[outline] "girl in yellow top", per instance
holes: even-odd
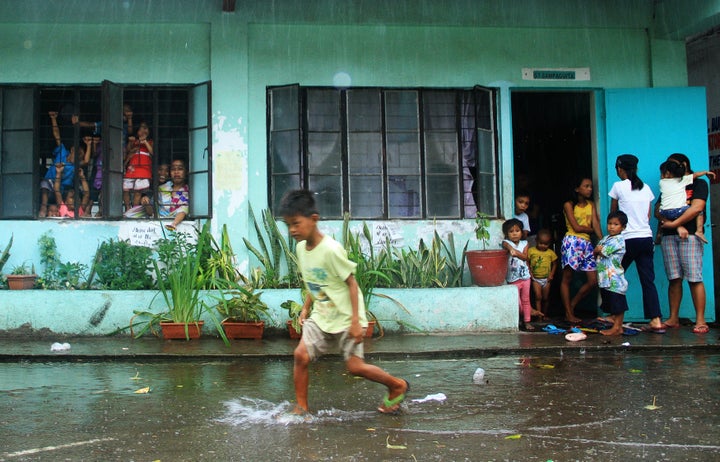
[[[577,305],[597,284],[597,275],[592,243],[590,239],[590,233],[594,234],[598,240],[602,238],[598,213],[596,208],[591,200],[593,189],[592,179],[582,178],[574,183],[572,199],[564,203],[563,208],[567,230],[562,242],[561,255],[562,279],[560,289],[561,297],[567,321],[577,323],[582,320],[574,315],[574,310]],[[587,280],[580,288],[572,299],[570,299],[570,284],[573,274],[579,270],[586,274]]]

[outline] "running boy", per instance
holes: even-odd
[[[303,414],[308,412],[309,364],[332,349],[341,350],[349,373],[385,385],[388,391],[378,411],[382,413],[394,413],[398,411],[409,388],[409,383],[403,379],[394,377],[378,367],[364,363],[363,337],[367,324],[363,296],[354,277],[356,264],[348,259],[344,248],[331,237],[321,233],[317,225],[320,218],[312,192],[304,189],[287,192],[281,201],[279,211],[292,237],[298,242],[297,247],[298,266],[308,292],[300,316],[302,328],[302,337],[294,352],[294,368],[293,373],[296,397],[294,413]]]
[[[607,223],[608,234],[599,241],[593,252],[596,259],[598,279],[602,300],[601,308],[604,312],[609,313],[614,325],[610,328],[599,332],[604,335],[610,336],[623,334],[624,330],[623,326],[624,314],[628,310],[628,306],[625,294],[627,290],[628,284],[624,276],[624,269],[622,265],[622,260],[626,251],[624,238],[621,234],[628,222],[628,216],[620,210],[608,213]]]

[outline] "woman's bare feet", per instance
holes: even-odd
[[[622,335],[624,331],[622,327],[612,327],[612,328],[598,331],[603,335],[608,336],[615,336]]]

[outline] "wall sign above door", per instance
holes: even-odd
[[[563,81],[590,81],[590,70],[587,66],[586,68],[522,68],[522,76],[523,80]]]

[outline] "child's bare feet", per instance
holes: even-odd
[[[291,412],[289,413],[296,415],[301,415],[299,416],[307,415],[309,414],[309,410],[305,409],[298,405],[295,405],[295,406]]]
[[[41,205],[39,211],[38,215],[40,218],[48,216],[47,215],[47,205]]]
[[[532,309],[531,313],[531,317],[536,317],[542,319],[546,318],[545,317],[544,313],[536,309]]]
[[[566,313],[565,318],[568,322],[575,324],[576,323],[580,323],[582,320],[574,315],[571,311],[570,313]]]
[[[708,240],[707,239],[703,232],[696,231],[695,236],[703,242],[704,244],[708,244]]]

